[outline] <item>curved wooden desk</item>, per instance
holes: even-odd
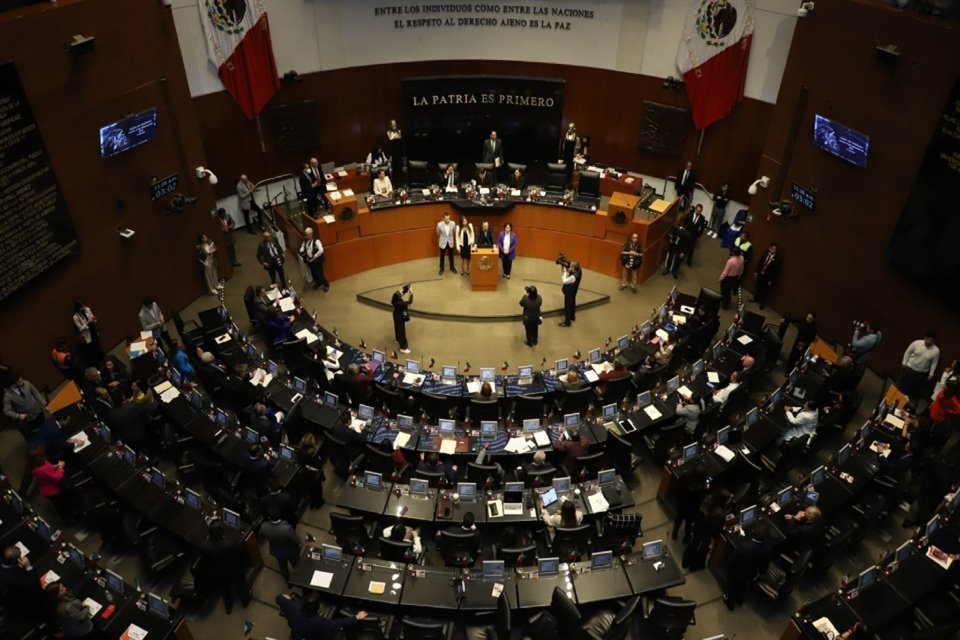
[[[511,222],[518,236],[517,249],[518,256],[554,260],[561,251],[572,260],[578,260],[583,268],[613,277],[621,276],[620,253],[624,242],[634,232],[638,233],[646,255],[637,278],[641,282],[654,273],[662,257],[663,239],[675,219],[674,206],[653,219],[633,218],[636,196],[614,193],[608,211],[587,212],[556,205],[517,201],[508,211],[492,207],[487,218],[474,214],[468,216],[476,229],[486,218],[498,232],[507,221]],[[430,201],[374,210],[363,208],[350,218],[329,223],[301,214],[303,227],[312,226],[326,249],[325,273],[328,279],[335,280],[375,268],[438,255],[436,227],[444,212],[450,212],[454,220],[461,216],[449,201]],[[301,242],[300,225],[293,225],[278,208],[277,219],[286,237],[288,247],[295,251]]]

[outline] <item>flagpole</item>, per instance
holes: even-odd
[[[697,153],[695,154],[699,157],[701,154],[702,146],[706,129],[706,126],[705,128],[701,130],[700,137],[698,144]],[[259,126],[259,122],[258,120],[258,124]]]
[[[260,145],[262,153],[265,153],[265,147],[261,123],[259,116],[259,113],[255,117]]]

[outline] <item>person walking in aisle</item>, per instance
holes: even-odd
[[[406,333],[406,323],[410,319],[408,307],[413,303],[413,296],[411,284],[404,284],[402,289],[395,292],[392,297],[391,302],[393,309],[393,318],[395,334],[395,338],[399,345],[401,353],[407,354],[411,352],[408,343]]]

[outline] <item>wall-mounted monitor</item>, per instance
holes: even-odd
[[[819,114],[815,114],[813,130],[814,142],[817,147],[855,166],[862,168],[866,167],[870,142],[870,137],[860,132],[856,131]]]
[[[151,108],[106,125],[99,129],[100,151],[101,158],[111,157],[145,143],[154,138],[156,134],[158,115],[158,108]]]

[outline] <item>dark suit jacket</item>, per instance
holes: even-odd
[[[698,238],[701,237],[706,227],[706,217],[702,214],[698,215],[696,221],[694,215],[692,212],[686,219],[684,225],[694,238]]]
[[[448,184],[448,179],[445,169],[439,173],[438,182],[438,186],[442,189],[447,188]],[[454,186],[458,188],[460,177],[459,172],[455,171],[453,172],[454,180]]]
[[[763,268],[770,253],[768,249],[761,254],[757,267],[757,272],[758,278],[762,278],[767,282],[771,284],[776,281],[782,267],[782,258],[778,253],[773,255],[769,265]]]
[[[112,410],[108,416],[107,423],[113,433],[114,437],[135,448],[135,444],[145,441],[149,437],[150,431],[149,409],[143,404],[132,402],[125,402]]]
[[[220,584],[233,580],[242,580],[245,567],[245,561],[239,545],[235,542],[225,539],[217,541],[206,539],[198,544],[201,557],[201,570],[211,584]]]
[[[492,248],[495,244],[495,235],[493,229],[490,229],[486,232],[481,228],[477,230],[475,238],[475,243],[478,248]]]
[[[734,582],[747,583],[755,576],[766,569],[773,555],[773,548],[767,543],[748,538],[737,546],[729,558],[728,571],[728,580]]]
[[[494,163],[496,158],[499,158],[501,165],[503,164],[504,154],[502,141],[498,138],[492,148],[491,146],[489,138],[483,142],[482,161],[485,163]]]
[[[248,457],[244,467],[244,472],[258,492],[262,493],[266,491],[268,481],[275,463],[262,455],[257,457]]]
[[[518,180],[515,176],[511,176],[509,186],[514,189],[523,189],[525,185],[525,178],[521,175]]]
[[[272,267],[277,266],[270,251],[269,245],[273,244],[275,247],[279,264],[282,265],[285,259],[284,251],[277,240],[273,239],[269,243],[265,241],[261,241],[258,246],[257,253],[257,260],[263,265],[268,265]]]
[[[315,191],[313,185],[313,179],[311,175],[301,172],[298,178],[298,184],[302,197],[310,199],[316,197]]]
[[[295,561],[300,557],[301,545],[300,540],[295,530],[289,523],[282,520],[278,522],[266,520],[260,525],[259,537],[268,541],[270,554],[277,558]]]
[[[333,388],[338,392],[344,392],[348,394],[353,404],[367,401],[370,396],[370,384],[373,380],[372,376],[364,375],[354,375],[345,372],[336,374],[333,380]]]
[[[348,450],[352,457],[362,452],[367,442],[364,437],[341,422],[337,422],[330,430],[330,433],[337,439],[346,443]]]
[[[19,619],[29,620],[40,614],[44,600],[38,574],[36,568],[29,571],[22,569],[19,565],[15,564],[11,566],[0,565],[0,599],[5,603],[8,613]]]
[[[692,193],[695,187],[697,178],[696,172],[692,169],[690,170],[686,181],[681,181],[685,170],[685,166],[681,166],[675,178],[676,188],[677,195],[688,195]]]
[[[482,177],[478,172],[476,179],[478,187],[488,187],[492,186],[493,182],[493,176],[491,171],[487,171]]]
[[[276,493],[269,493],[260,499],[261,507],[265,515],[274,510],[279,514],[282,519],[293,525],[297,523],[296,512],[296,502],[289,492],[284,491],[280,491]],[[315,460],[312,464],[316,464]]]

